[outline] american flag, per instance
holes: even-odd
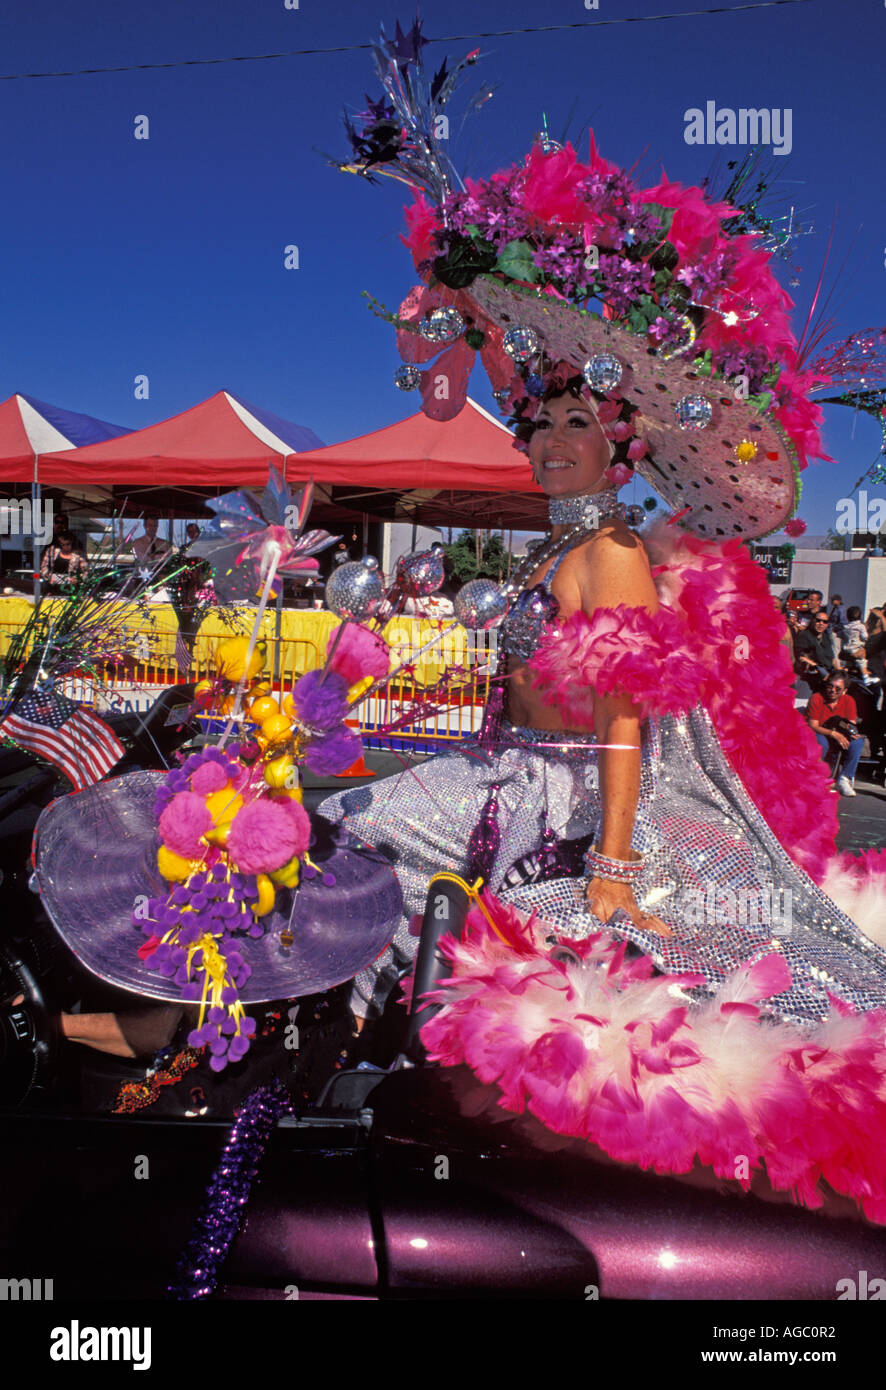
[[[90,710],[58,694],[34,692],[24,697],[7,717],[0,722],[0,734],[13,740],[23,748],[54,764],[64,772],[78,791],[101,780],[125,753],[125,749],[110,727]]]

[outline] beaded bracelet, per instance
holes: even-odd
[[[643,855],[632,861],[616,860],[603,855],[593,846],[584,854],[584,863],[589,876],[612,881],[631,883],[640,875],[644,866]]]

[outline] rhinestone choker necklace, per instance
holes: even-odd
[[[581,525],[587,529],[595,529],[605,516],[615,513],[618,506],[617,489],[613,487],[595,493],[568,497],[558,497],[549,499],[549,516],[551,525]]]

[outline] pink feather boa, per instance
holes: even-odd
[[[529,663],[545,701],[557,707],[567,728],[592,728],[594,692],[629,694],[643,717],[682,712],[701,702],[707,709],[727,759],[774,834],[796,863],[821,882],[827,861],[834,855],[838,822],[828,774],[814,736],[794,706],[794,674],[784,642],[785,626],[770,596],[765,575],[738,539],[716,544],[661,526],[647,538],[647,548],[656,563],[653,573],[662,606],[654,616],[640,608],[600,609],[591,619],[579,611],[549,635]]]
[[[625,960],[625,946],[602,932],[569,946],[581,964],[552,960],[544,940],[547,930],[486,894],[483,900],[505,939],[495,933],[480,910],[471,911],[461,943],[448,936],[440,945],[454,972],[428,999],[445,1005],[420,1031],[431,1060],[450,1066],[467,1064],[482,1082],[500,1086],[502,1108],[519,1114],[527,1110],[555,1133],[587,1139],[618,1160],[663,1172],[686,1173],[697,1160],[748,1189],[754,1171],[764,1168],[773,1188],[790,1192],[811,1208],[822,1204],[821,1181],[857,1200],[870,1220],[886,1224],[886,1030],[886,1010],[854,1014],[842,1003],[808,1036],[785,1024],[760,1024],[760,1002],[790,985],[788,965],[776,952],[736,972],[712,999],[700,1005],[674,999],[674,987],[700,983],[698,976],[656,976],[647,957]]]

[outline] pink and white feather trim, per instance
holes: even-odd
[[[625,946],[602,932],[568,947],[580,960],[554,959],[545,941],[548,929],[484,893],[484,904],[507,940],[496,934],[480,910],[470,912],[461,942],[447,936],[441,946],[453,972],[427,999],[444,1005],[420,1032],[431,1059],[448,1066],[466,1064],[482,1082],[499,1085],[504,1110],[531,1113],[553,1132],[591,1141],[613,1158],[661,1173],[685,1173],[698,1161],[748,1189],[754,1171],[764,1169],[773,1188],[792,1192],[797,1200],[813,1208],[822,1204],[821,1182],[857,1200],[870,1220],[886,1224],[886,1011],[853,1014],[842,1002],[810,1033],[762,1019],[758,1002],[784,990],[791,981],[786,961],[775,952],[736,972],[714,996],[699,1004],[688,992],[701,977],[655,975],[647,957],[626,959]]]

